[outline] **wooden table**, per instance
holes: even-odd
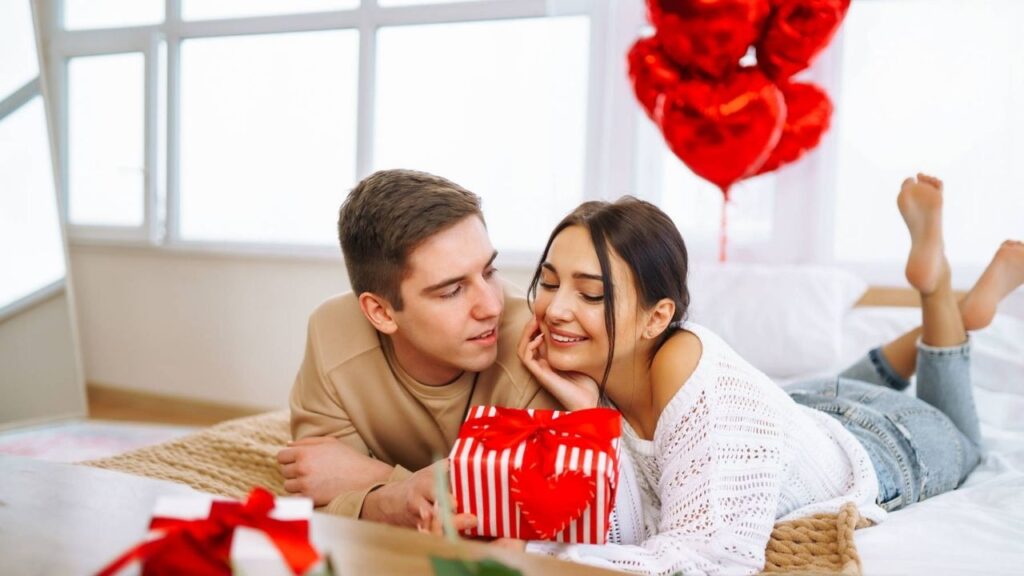
[[[163,495],[198,494],[184,485],[83,466],[0,455],[0,571],[4,574],[73,575],[94,573],[145,536],[156,498]],[[472,559],[493,557],[519,569],[526,575],[555,574],[562,576],[617,573],[493,547],[478,542],[462,541],[455,543],[409,530],[315,513],[311,523],[311,538],[318,550],[329,552],[337,575],[431,574],[430,556]]]

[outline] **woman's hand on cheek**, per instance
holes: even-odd
[[[518,348],[518,354],[522,362],[544,388],[550,392],[567,410],[577,410],[597,407],[599,398],[599,391],[597,383],[587,375],[576,372],[560,372],[551,367],[547,360],[544,336],[540,330],[538,320],[533,316],[524,329]]]

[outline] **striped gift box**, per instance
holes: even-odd
[[[617,411],[605,408],[566,412],[547,410],[521,410],[497,407],[478,406],[470,411],[450,454],[450,478],[458,513],[472,513],[479,519],[476,528],[464,532],[468,536],[482,536],[578,543],[601,544],[606,541],[618,478],[618,457],[621,417]]]

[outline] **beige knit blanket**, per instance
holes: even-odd
[[[201,491],[242,500],[254,486],[262,486],[279,495],[285,495],[283,480],[276,463],[275,455],[290,438],[288,410],[284,410],[225,422],[176,440],[107,458],[85,462],[86,465],[185,484]],[[836,514],[825,514],[776,524],[766,550],[765,573],[803,573],[860,575],[861,567],[853,536],[854,529],[868,525],[850,502]]]

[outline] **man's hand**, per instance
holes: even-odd
[[[444,524],[441,512],[437,502],[430,510],[421,510],[421,518],[417,525],[417,529],[423,533],[427,533],[438,536],[444,536]],[[468,513],[456,514],[456,508],[454,494],[449,494],[449,501],[451,508],[450,512],[452,516],[452,526],[456,532],[461,532],[476,527],[478,522],[476,516]]]
[[[435,467],[442,466],[444,475],[448,475],[448,459],[443,459],[416,472],[406,480],[390,483],[370,493],[365,500],[359,518],[400,526],[415,528],[421,524],[423,518],[429,514],[435,503]]]
[[[309,437],[292,442],[276,456],[285,480],[284,489],[291,493],[297,493],[312,499],[315,506],[324,506],[343,492],[364,489],[374,484],[387,481],[393,471],[392,467],[359,452],[337,439],[328,437]]]
[[[523,540],[507,538],[497,538],[490,542],[489,544],[496,547],[508,549],[521,552],[525,552],[527,542]]]

